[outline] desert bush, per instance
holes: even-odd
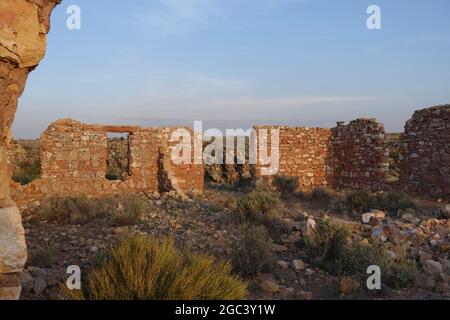
[[[376,195],[374,203],[375,210],[376,209],[384,210],[394,216],[397,216],[399,210],[415,209],[416,207],[415,203],[411,199],[409,196],[404,193],[400,192],[386,192]]]
[[[414,284],[417,272],[414,262],[403,257],[395,260],[389,255],[381,243],[377,243],[370,245],[364,245],[358,244],[348,247],[344,256],[343,263],[343,271],[351,273],[363,279],[367,277],[366,271],[369,266],[374,265],[379,266],[382,272],[383,282],[389,286],[395,288],[403,288]]]
[[[46,246],[44,247],[40,247],[30,255],[28,262],[29,265],[40,268],[50,268],[56,261],[56,253],[54,247],[50,246]]]
[[[298,177],[292,177],[280,175],[276,175],[273,181],[273,184],[278,191],[280,192],[283,197],[287,197],[295,195],[299,188],[299,181]]]
[[[40,208],[37,211],[37,216],[39,220],[44,220],[62,223],[73,224],[85,224],[91,221],[109,214],[111,214],[115,211],[116,205],[115,199],[111,197],[107,197],[96,199],[89,198],[83,195],[71,197],[56,197],[49,199],[43,201]]]
[[[332,273],[341,273],[343,261],[345,254],[346,242],[350,232],[343,226],[329,219],[323,219],[317,223],[316,228],[312,234],[305,239],[306,250],[313,259],[314,263],[326,269]]]
[[[347,209],[350,213],[356,213],[360,214],[366,212],[374,208],[374,200],[368,191],[362,190],[352,192],[348,193],[345,200]]]
[[[214,257],[203,255],[195,255],[175,249],[173,240],[159,241],[136,236],[122,241],[97,258],[90,271],[84,287],[78,291],[69,291],[62,286],[63,295],[68,299],[85,300],[193,300],[244,299],[247,295],[246,284],[238,277],[231,274],[231,264],[217,261]]]
[[[108,172],[107,174],[106,172],[105,178],[108,180],[113,181],[120,180],[120,178],[118,174],[110,172]]]
[[[130,225],[138,223],[140,217],[146,212],[144,211],[148,209],[149,205],[148,199],[144,196],[140,194],[134,194],[132,193],[125,196],[121,201],[123,204],[123,211],[116,211],[113,215],[113,223],[116,225]]]
[[[20,162],[17,169],[14,171],[13,175],[12,180],[23,185],[29,184],[31,182],[39,178],[41,173],[40,163],[40,159],[35,159],[37,160],[29,160]]]
[[[372,265],[378,265],[382,271],[383,282],[391,287],[398,288],[408,287],[414,283],[417,271],[413,261],[400,257],[396,260],[391,257],[381,243],[368,244],[364,245],[360,244],[348,244],[347,240],[349,233],[345,227],[329,219],[325,219],[317,223],[316,229],[305,241],[307,252],[312,257],[313,263],[336,275],[341,275],[346,274],[358,277],[362,280],[367,278],[367,268]]]
[[[235,270],[240,273],[247,276],[255,275],[261,272],[267,272],[272,269],[274,262],[274,258],[272,252],[273,243],[266,228],[264,226],[242,225],[240,228],[242,238],[238,241],[234,243],[232,249],[233,253],[232,262]]]
[[[236,204],[236,212],[235,217],[240,223],[244,223],[248,222],[253,223],[259,223],[266,224],[273,220],[272,219],[276,217],[276,210],[279,206],[280,202],[279,198],[273,193],[267,190],[261,190],[255,190],[239,199]]]

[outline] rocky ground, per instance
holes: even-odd
[[[374,211],[362,217],[346,217],[315,208],[302,200],[285,201],[278,213],[289,228],[274,241],[273,252],[275,259],[274,267],[268,272],[247,278],[251,298],[260,299],[420,299],[450,299],[448,284],[450,270],[450,233],[449,206],[441,205],[443,210],[423,216],[403,211],[398,219],[389,218],[384,212]],[[175,238],[177,245],[190,248],[195,252],[212,254],[221,259],[231,259],[233,243],[240,240],[241,233],[230,217],[234,209],[235,200],[243,195],[239,192],[208,189],[203,196],[188,200],[178,200],[174,194],[150,199],[150,206],[137,224],[130,226],[115,226],[110,215],[83,225],[69,225],[39,221],[34,215],[23,217],[30,256],[23,278],[23,299],[60,299],[58,285],[66,280],[66,268],[70,265],[79,265],[84,272],[88,269],[93,257],[122,238],[135,233],[155,237],[169,236]],[[415,287],[397,290],[387,288],[373,293],[361,288],[364,284],[351,277],[333,275],[310,264],[310,258],[299,243],[311,227],[326,215],[338,219],[352,230],[351,241],[360,242],[377,240],[382,242],[392,256],[405,254],[415,262],[419,271]]]

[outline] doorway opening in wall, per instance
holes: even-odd
[[[107,148],[108,152],[107,163],[107,170],[105,178],[109,180],[126,180],[127,177],[129,177],[129,163],[130,159],[129,144],[129,133],[107,133]]]

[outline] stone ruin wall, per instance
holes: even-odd
[[[400,184],[405,191],[422,195],[428,195],[434,197],[450,197],[450,105],[444,105],[421,110],[415,112],[411,120],[406,123],[405,130],[400,139],[400,157],[399,161],[400,177]]]
[[[386,144],[386,137],[383,125],[372,119],[357,119],[346,125],[340,123],[334,129],[312,128],[297,128],[278,126],[255,127],[258,134],[258,129],[280,129],[280,158],[279,175],[299,177],[300,189],[304,191],[311,191],[317,187],[348,188],[361,188],[373,190],[381,189],[387,177],[389,159]],[[257,165],[256,176],[261,176],[261,166]]]
[[[151,128],[87,125],[70,119],[55,121],[41,136],[41,178],[33,181],[29,184],[24,186],[13,183],[12,198],[24,211],[45,197],[81,194],[92,196],[99,196],[132,192],[144,192],[150,194],[156,191],[163,192],[174,190],[183,197],[186,192],[203,192],[203,165],[176,165],[171,162],[170,154],[171,144],[169,138],[173,128]],[[107,148],[107,132],[129,133],[129,176],[123,180],[111,181],[106,179],[108,153]]]
[[[260,126],[254,128],[258,139],[260,138],[259,133],[259,129],[266,129],[269,136],[272,129],[279,129],[280,154],[280,158],[278,175],[295,177],[299,177],[300,189],[304,191],[310,191],[317,187],[328,186],[327,171],[331,133],[330,129],[300,127],[296,128],[281,126]],[[257,164],[255,172],[256,177],[261,177],[261,170],[263,166]],[[270,137],[267,142],[269,153],[270,155]],[[271,181],[273,177],[267,177]]]
[[[329,181],[331,186],[338,189],[345,188],[360,189],[381,190],[386,183],[389,166],[389,151],[386,146],[387,140],[383,124],[378,123],[376,119],[357,119],[346,125],[342,123],[338,123],[337,127],[332,129],[330,152],[328,164],[329,168]]]

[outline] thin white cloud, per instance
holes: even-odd
[[[209,21],[213,18],[222,17],[224,14],[224,10],[219,4],[219,0],[158,0],[156,5],[151,6],[148,12],[138,13],[137,20],[138,27],[145,28],[145,33],[158,37],[163,37],[187,33],[201,29],[207,26]]]
[[[272,108],[270,107],[279,108],[299,107],[307,105],[325,103],[359,102],[379,100],[381,99],[381,97],[369,96],[335,96],[337,97],[329,96],[325,96],[321,97],[292,97],[270,98],[236,99],[238,100],[219,101],[207,103],[209,107],[242,108],[249,109]]]

